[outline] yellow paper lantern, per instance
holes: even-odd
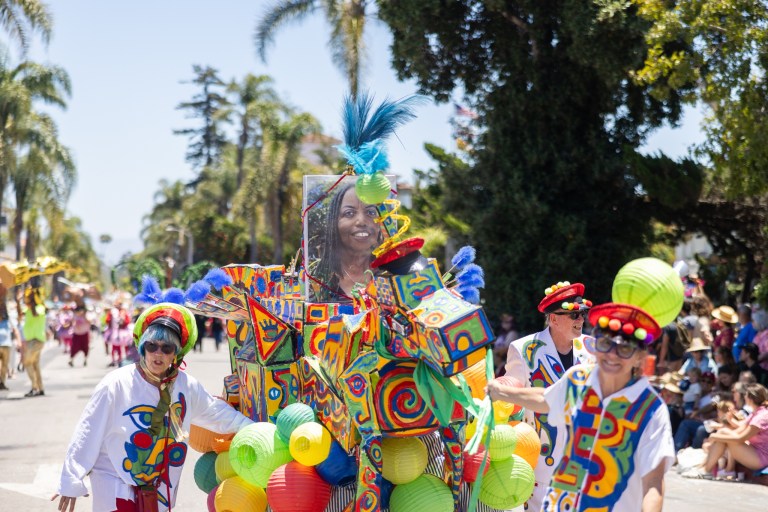
[[[516,434],[516,445],[513,451],[514,454],[519,456],[528,462],[534,469],[537,465],[541,450],[541,445],[540,438],[533,427],[524,422],[518,422],[512,427]]]
[[[231,464],[228,451],[218,453],[215,462],[215,472],[217,480],[219,483],[233,476],[237,475]]]
[[[324,426],[318,423],[305,423],[295,428],[290,436],[289,445],[290,454],[296,461],[306,466],[314,466],[326,460],[330,451],[332,440],[331,435]]]
[[[384,478],[396,485],[412,482],[423,473],[428,463],[428,450],[422,441],[414,436],[405,438],[385,438],[382,442],[382,474]]]
[[[496,426],[492,432],[490,441],[489,450],[490,457],[492,461],[503,460],[511,457],[517,443],[517,435],[513,427],[506,424],[502,424]]]
[[[257,512],[265,512],[267,505],[267,497],[265,491],[259,487],[249,483],[237,475],[222,481],[219,485],[215,495],[214,501],[215,507],[217,512],[240,512],[244,511]]]

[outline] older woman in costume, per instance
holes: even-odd
[[[639,511],[661,511],[663,499],[663,476],[674,461],[674,449],[667,408],[640,371],[646,355],[646,346],[659,336],[661,331],[656,321],[641,309],[629,305],[609,303],[590,309],[589,320],[596,327],[595,338],[588,341],[586,346],[597,358],[596,366],[574,366],[561,379],[548,388],[514,388],[495,381],[489,382],[488,391],[493,400],[503,400],[521,405],[535,412],[547,414],[549,423],[567,429],[568,438],[563,457],[552,477],[541,508],[546,511],[576,511],[600,509],[618,512]]]
[[[51,501],[59,497],[58,511],[74,511],[76,498],[88,495],[83,480],[90,473],[94,512],[136,512],[139,500],[150,507],[141,510],[170,510],[176,499],[181,472],[187,451],[186,436],[192,424],[221,433],[232,433],[252,422],[224,401],[212,397],[197,380],[178,369],[184,356],[193,346],[198,336],[193,314],[183,306],[170,303],[161,303],[148,308],[137,320],[133,335],[141,357],[139,363],[122,367],[111,372],[98,384],[80,419],[67,452],[57,493]]]

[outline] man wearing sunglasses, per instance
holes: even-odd
[[[58,511],[73,512],[77,497],[87,496],[87,489],[82,480],[90,473],[94,512],[153,512],[171,510],[177,495],[180,478],[188,447],[186,442],[191,423],[215,432],[232,433],[253,422],[232,408],[227,402],[212,397],[199,382],[186,372],[178,371],[184,356],[194,345],[198,335],[196,323],[192,313],[185,306],[163,301],[150,307],[137,319],[134,331],[134,342],[141,356],[138,363],[122,367],[109,373],[96,388],[80,419],[67,452],[57,493],[52,500],[59,498]]]
[[[558,283],[545,290],[545,296],[538,305],[538,311],[545,316],[546,327],[542,331],[517,340],[510,345],[507,356],[506,375],[514,377],[526,387],[548,387],[558,380],[568,369],[576,364],[593,362],[594,358],[585,350],[582,330],[585,318],[592,303],[583,298],[585,287],[582,283],[571,284],[567,281]],[[536,429],[541,439],[542,450],[535,470],[536,484],[533,495],[527,504],[527,510],[539,510],[553,471],[559,462],[565,447],[566,431],[549,425],[546,414],[536,414],[526,409],[525,421]]]

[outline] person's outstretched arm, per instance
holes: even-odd
[[[489,382],[486,388],[486,393],[490,396],[493,401],[500,400],[518,405],[536,413],[540,413],[544,414],[549,413],[550,408],[544,397],[545,388],[520,388],[504,384],[498,380],[494,379]]]
[[[664,486],[665,463],[663,462],[654,469],[642,477],[643,493],[642,508],[642,512],[661,512],[663,504]]]

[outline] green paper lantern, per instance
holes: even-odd
[[[382,476],[395,485],[406,484],[415,480],[422,475],[428,464],[428,451],[424,443],[416,437],[405,437],[401,438],[386,438],[382,440]]]
[[[269,423],[260,422],[249,425],[243,428],[235,435],[230,446],[229,455],[231,465],[237,474],[248,482],[261,488],[265,488],[272,472],[278,467],[292,460],[289,451],[287,444],[283,442],[277,434],[276,426]]]
[[[226,451],[218,454],[215,461],[215,471],[218,482],[221,482],[233,476],[236,476],[237,474],[231,464],[228,451]]]
[[[494,509],[507,510],[521,505],[531,497],[534,488],[535,480],[533,469],[525,460],[515,454],[508,459],[491,462],[489,471],[483,478],[481,485],[479,497],[480,502]]]
[[[209,492],[219,484],[216,477],[215,465],[217,456],[215,452],[207,452],[200,457],[197,461],[194,468],[194,480],[199,489],[206,493],[211,493]]]
[[[633,260],[620,269],[615,278],[612,289],[612,302],[627,304],[638,307],[650,315],[662,327],[673,321],[680,311],[684,300],[684,287],[677,272],[668,264],[656,258],[647,257]]]
[[[276,421],[277,433],[280,438],[284,443],[288,444],[292,433],[298,426],[306,423],[315,421],[315,414],[312,408],[305,404],[301,403],[295,403],[289,405],[279,413]]]
[[[360,175],[357,180],[355,186],[356,193],[361,202],[368,204],[378,204],[384,202],[389,196],[391,189],[391,184],[388,178],[380,171],[370,175]]]
[[[454,509],[453,496],[449,487],[440,479],[430,474],[423,474],[410,483],[397,485],[392,492],[389,503],[389,512],[446,512]]]
[[[491,434],[489,449],[489,453],[491,461],[504,460],[510,458],[515,450],[517,443],[517,434],[513,427],[507,424],[502,424],[495,427]]]

